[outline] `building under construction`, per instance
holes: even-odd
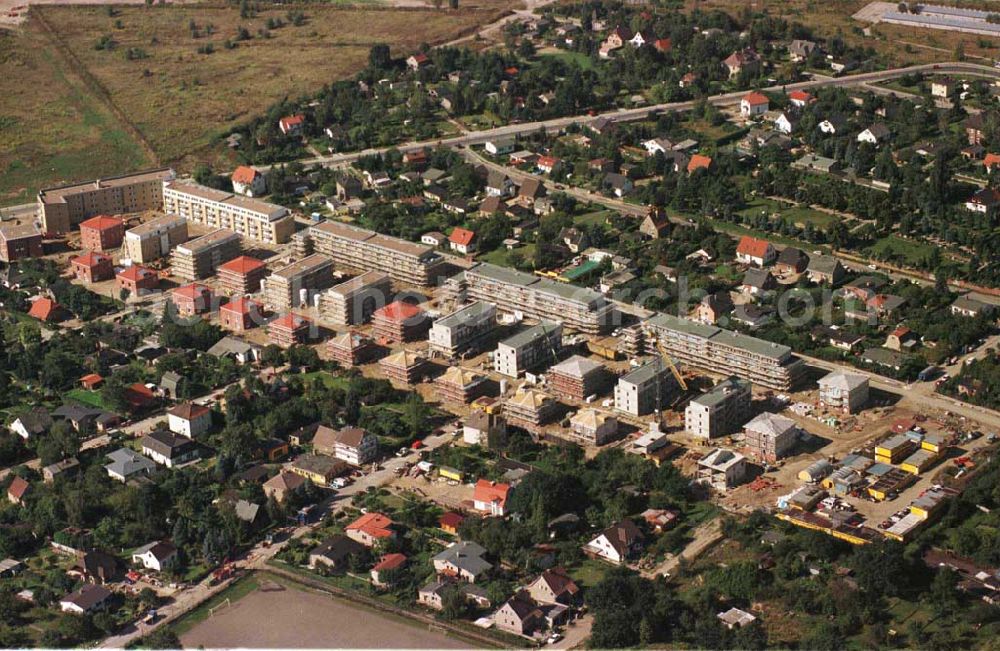
[[[400,301],[396,301],[374,312],[372,320],[374,337],[378,343],[385,345],[408,342],[424,338],[430,325],[430,320],[424,311],[416,305]]]
[[[494,367],[496,372],[515,378],[546,363],[555,363],[561,350],[562,334],[562,325],[554,322],[543,322],[510,337],[499,344],[494,354]]]
[[[488,386],[486,377],[482,374],[456,366],[453,366],[435,380],[434,384],[438,395],[442,401],[460,404],[468,404],[483,394]]]
[[[163,209],[163,184],[176,178],[174,171],[168,167],[125,175],[104,178],[93,181],[43,189],[37,195],[38,213],[41,219],[43,230],[50,233],[67,233],[72,227],[89,218],[101,214],[114,215]]]
[[[609,329],[614,324],[614,307],[603,295],[593,290],[538,277],[534,275],[487,263],[481,263],[451,278],[442,286],[441,295],[443,300],[453,300],[457,305],[473,299],[495,304],[499,311],[535,319],[558,320],[568,328],[589,334],[599,334]]]
[[[403,385],[412,385],[418,383],[428,371],[428,362],[424,356],[416,352],[405,350],[401,350],[380,360],[379,367],[383,374],[391,381]]]
[[[558,409],[558,403],[548,395],[536,389],[521,387],[514,395],[504,403],[504,415],[509,425],[521,428],[536,435],[541,433],[542,427],[556,417]]]
[[[548,387],[555,395],[583,402],[588,396],[596,395],[604,392],[609,385],[611,377],[604,365],[579,355],[574,355],[568,359],[550,368],[546,375]]]
[[[332,259],[320,254],[313,254],[273,272],[264,280],[264,304],[275,311],[283,311],[296,307],[312,305],[312,297],[318,292],[328,288],[334,283]]]
[[[356,332],[351,331],[339,335],[331,339],[327,344],[327,351],[331,359],[345,368],[350,368],[374,361],[378,356],[381,349],[368,337]]]
[[[470,351],[479,352],[480,348],[496,329],[496,308],[492,303],[475,302],[435,321],[429,332],[429,347],[432,352],[438,353],[448,358],[454,358]]]
[[[270,342],[282,348],[287,348],[297,344],[305,343],[309,338],[309,334],[312,324],[310,320],[302,316],[293,313],[289,313],[271,322],[268,326],[268,334]]]
[[[760,385],[776,390],[785,391],[791,390],[802,378],[806,370],[803,361],[792,354],[790,347],[666,314],[661,313],[644,321],[644,327],[671,356],[679,362],[717,374],[738,376]]]
[[[383,307],[390,301],[391,291],[391,281],[388,275],[379,271],[370,271],[332,287],[321,295],[319,309],[324,319],[340,325],[362,325],[370,320],[375,311]]]
[[[171,258],[171,266],[172,274],[188,281],[203,279],[215,274],[220,265],[240,255],[242,248],[240,236],[231,230],[219,229],[180,245],[174,249]]]
[[[616,410],[635,417],[644,416],[667,406],[679,395],[680,387],[674,373],[662,359],[654,359],[623,376],[619,379],[614,391],[614,400]]]
[[[220,288],[224,294],[231,296],[240,296],[255,293],[261,289],[261,283],[267,275],[267,271],[265,263],[251,256],[241,255],[219,266],[217,273]]]
[[[380,234],[355,226],[333,221],[325,221],[293,236],[296,255],[303,256],[313,252],[320,253],[330,257],[338,268],[354,272],[378,271],[387,274],[397,283],[427,287],[435,284],[445,260],[432,247]]]
[[[135,264],[148,264],[167,255],[176,247],[188,239],[187,221],[180,216],[168,214],[152,219],[126,231],[121,254]]]

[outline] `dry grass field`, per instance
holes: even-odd
[[[324,84],[347,77],[365,65],[370,45],[389,42],[395,55],[405,55],[424,43],[438,44],[472,32],[478,26],[492,22],[511,5],[500,0],[468,0],[457,11],[338,7],[334,4],[296,4],[307,16],[303,25],[293,26],[286,16],[289,7],[264,8],[252,18],[241,18],[239,8],[219,5],[125,6],[36,6],[18,34],[0,33],[0,97],[5,97],[0,122],[0,205],[24,201],[40,186],[134,169],[144,164],[163,163],[189,169],[199,161],[216,162],[221,148],[212,146],[215,137],[285,97],[294,98],[314,92]],[[242,26],[252,37],[227,50],[224,42],[235,38]],[[259,35],[269,19],[280,19],[286,26],[269,30],[270,39]],[[101,38],[111,38],[112,49],[96,49]],[[209,43],[213,53],[198,53]]]
[[[993,43],[990,39],[973,35],[884,24],[872,25],[851,19],[853,15],[871,0],[839,0],[835,2],[826,2],[819,0],[684,0],[688,9],[698,6],[705,10],[720,9],[737,16],[747,7],[754,11],[767,11],[773,15],[810,26],[822,36],[831,37],[839,32],[846,43],[874,48],[889,64],[899,66],[952,60],[957,46],[961,43],[968,58],[975,63],[981,57],[991,60],[1000,56],[1000,41]],[[862,30],[871,26],[871,36],[866,36]],[[938,0],[938,4],[956,4],[947,0]],[[961,6],[971,6],[967,1]]]

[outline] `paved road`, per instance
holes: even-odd
[[[354,496],[365,491],[370,487],[378,487],[390,483],[395,477],[395,470],[411,461],[412,456],[402,458],[392,457],[384,462],[378,471],[369,473],[346,487],[335,492],[331,490],[326,498],[317,506],[316,523],[295,528],[287,539],[266,547],[261,542],[233,563],[238,570],[252,571],[261,569],[292,540],[303,537],[315,530],[328,514],[335,513],[347,507]],[[158,610],[160,616],[157,621],[149,625],[138,622],[128,626],[118,634],[107,638],[101,643],[100,648],[122,648],[137,639],[175,620],[227,587],[232,580],[213,585],[209,576],[204,580],[177,593],[173,601]],[[426,437],[423,442],[428,449],[434,449],[454,438],[448,433]]]
[[[646,119],[651,113],[688,111],[700,104],[700,100],[659,104],[635,109],[621,109],[591,116],[579,115],[503,126],[436,140],[403,143],[394,147],[404,153],[427,147],[483,144],[487,141],[502,136],[526,134],[543,130],[556,133],[572,124],[588,125],[603,117],[615,121],[628,121]],[[915,73],[952,75],[965,74],[1000,79],[1000,71],[989,66],[960,62],[918,65],[835,78],[823,76],[813,80],[773,86],[761,89],[770,92],[776,92],[825,87],[850,87],[886,81]],[[307,165],[320,165],[334,167],[350,164],[361,157],[383,153],[393,147],[384,147],[303,159],[298,162]],[[737,104],[747,91],[738,91],[708,97],[704,100],[717,106],[732,106]],[[257,167],[263,170],[270,169],[270,165]]]

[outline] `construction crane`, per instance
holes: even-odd
[[[683,377],[677,368],[672,359],[663,346],[658,340],[656,345],[662,359],[671,371],[679,385],[684,392],[688,391],[688,387]]]

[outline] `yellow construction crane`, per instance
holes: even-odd
[[[657,348],[662,358],[672,373],[682,390],[686,392],[688,389],[687,385],[681,374],[674,363],[672,359],[663,346],[658,340],[657,343]]]

